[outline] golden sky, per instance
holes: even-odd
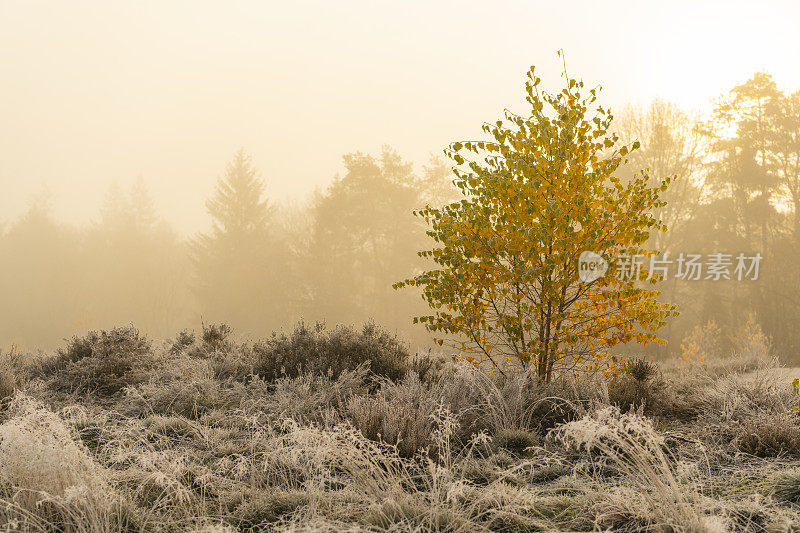
[[[80,224],[94,219],[112,181],[125,186],[141,176],[156,199],[161,215],[184,234],[207,226],[204,201],[234,150],[242,146],[251,152],[275,199],[299,198],[327,183],[341,167],[341,154],[352,151],[376,152],[382,144],[391,144],[406,157],[421,163],[449,142],[478,135],[480,123],[497,119],[504,107],[523,111],[522,87],[527,66],[535,64],[546,85],[556,87],[561,66],[555,51],[564,48],[569,74],[605,87],[600,101],[615,107],[659,96],[696,109],[761,69],[772,73],[781,88],[800,88],[800,3],[792,1],[546,1],[325,1],[74,1],[0,0],[0,221],[13,220],[34,196],[47,189],[57,218]]]

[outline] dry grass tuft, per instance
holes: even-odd
[[[74,440],[70,430],[57,415],[27,396],[18,395],[10,406],[10,418],[0,426],[0,516],[6,524],[15,523],[23,530],[111,531],[115,519],[112,509],[116,497],[108,482],[108,475],[91,457],[85,447]]]
[[[635,412],[622,413],[614,406],[605,406],[595,410],[582,419],[564,425],[553,432],[554,438],[570,448],[584,451],[594,460],[608,461],[619,471],[638,492],[642,501],[619,499],[615,508],[630,516],[645,516],[649,527],[686,531],[707,531],[704,520],[698,505],[696,491],[685,484],[675,469],[675,461],[665,449],[665,439],[656,432],[650,420]],[[610,515],[606,512],[599,515],[601,521],[607,520]]]
[[[755,416],[746,420],[738,430],[738,434],[734,442],[740,451],[759,457],[773,457],[786,455],[800,457],[800,430],[796,413],[789,412],[770,414],[766,413],[760,416]]]

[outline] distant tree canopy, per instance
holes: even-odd
[[[658,251],[677,251],[686,237],[686,228],[696,213],[702,193],[700,179],[702,164],[701,152],[702,146],[700,135],[696,130],[696,124],[679,107],[657,98],[645,109],[628,108],[615,118],[614,127],[620,138],[627,143],[639,142],[641,146],[627,156],[629,162],[620,169],[621,174],[633,174],[640,169],[646,169],[653,185],[658,185],[664,177],[672,178],[669,188],[660,195],[664,205],[653,211],[654,216],[666,226],[668,231],[652,232],[647,245]]]
[[[568,78],[564,90],[554,95],[542,93],[532,67],[525,87],[532,114],[526,117],[506,112],[505,120],[483,126],[494,141],[455,142],[447,152],[455,164],[455,183],[463,194],[462,200],[439,208],[429,207],[419,212],[438,247],[420,253],[437,266],[396,286],[420,286],[432,313],[418,318],[442,343],[446,341],[469,359],[485,356],[495,367],[518,360],[546,382],[559,370],[596,370],[617,343],[659,341],[655,334],[674,310],[656,300],[658,293],[642,284],[649,276],[645,269],[629,276],[611,274],[592,280],[581,279],[578,267],[582,252],[601,253],[615,270],[623,256],[648,255],[644,246],[652,231],[662,228],[653,213],[665,206],[658,196],[667,189],[668,178],[652,184],[647,173],[638,174],[623,183],[615,173],[638,144],[617,147],[617,136],[610,132],[613,117],[601,107],[595,108],[596,89],[584,92],[583,82]]]
[[[4,258],[0,263],[0,292],[4,304],[1,311],[0,336],[4,343],[34,346],[36,342],[52,342],[70,333],[70,328],[81,318],[75,311],[83,304],[81,296],[83,274],[78,255],[73,252],[80,246],[80,237],[77,232],[62,226],[52,219],[46,202],[36,201],[20,219],[9,225],[0,240],[0,257]]]
[[[800,91],[790,95],[783,94],[769,75],[757,72],[752,78],[734,88],[714,106],[712,117],[702,128],[711,152],[706,162],[705,185],[708,196],[696,218],[695,235],[702,235],[705,246],[762,254],[764,267],[759,281],[745,285],[730,283],[707,288],[703,314],[729,329],[741,327],[749,314],[755,313],[764,329],[772,338],[779,352],[795,354],[800,353],[800,340],[792,324],[800,319],[800,276],[796,267],[800,258],[800,222],[798,209],[800,198],[800,118],[797,107]]]
[[[640,139],[644,149],[638,153],[637,165],[650,168],[653,175],[676,174],[676,180],[665,194],[666,210],[660,215],[670,229],[653,242],[654,247],[675,257],[678,253],[761,254],[763,258],[759,280],[747,283],[736,281],[682,281],[674,278],[662,286],[666,296],[678,303],[682,313],[674,328],[672,321],[667,328],[673,351],[679,350],[682,337],[696,325],[712,320],[728,334],[723,340],[727,350],[730,346],[728,339],[754,315],[773,342],[777,353],[796,362],[800,349],[800,337],[792,325],[800,319],[800,274],[795,266],[800,260],[800,202],[800,91],[789,94],[782,93],[768,74],[757,73],[713,104],[709,120],[694,123],[657,103],[646,112],[632,110],[623,116],[621,134],[625,139]]]
[[[91,277],[86,280],[89,299],[85,303],[84,319],[89,323],[103,322],[118,325],[132,322],[145,330],[166,334],[182,325],[189,311],[182,279],[188,267],[184,246],[177,235],[159,218],[152,198],[142,180],[138,179],[128,191],[113,185],[101,210],[100,220],[89,228],[83,244],[95,267],[86,271]]]
[[[410,320],[418,306],[416,299],[407,295],[399,297],[392,290],[392,283],[406,272],[421,268],[422,264],[415,252],[424,235],[424,229],[411,213],[423,204],[425,199],[443,200],[455,191],[442,170],[441,160],[434,159],[421,178],[415,175],[411,164],[402,160],[395,151],[385,146],[379,158],[359,153],[344,155],[346,173],[316,198],[312,210],[313,225],[309,253],[309,300],[307,306],[311,317],[348,322],[357,322],[372,318],[379,322],[397,324]]]
[[[652,232],[646,246],[673,259],[683,252],[696,252],[700,249],[696,240],[697,230],[694,225],[704,194],[702,186],[703,162],[702,156],[704,147],[703,138],[697,130],[697,122],[675,105],[658,99],[645,108],[628,107],[615,117],[614,128],[625,143],[640,142],[641,148],[630,153],[627,164],[620,168],[620,174],[628,178],[640,169],[647,169],[652,186],[665,177],[673,177],[669,188],[660,195],[665,204],[653,211],[654,216],[664,224],[667,230]],[[691,329],[699,318],[692,313],[692,303],[698,293],[685,283],[680,283],[674,276],[658,285],[664,300],[676,304],[681,309],[681,316],[668,321],[662,333],[674,345],[678,345],[687,328],[682,328],[681,323]],[[665,356],[673,345],[653,345],[659,355]],[[629,346],[626,351],[636,354],[639,346]]]
[[[107,327],[134,322],[153,335],[166,336],[185,325],[190,311],[190,304],[184,286],[184,277],[187,270],[186,251],[180,239],[159,219],[144,185],[141,180],[128,190],[113,185],[101,212],[101,219],[81,231],[53,221],[47,201],[38,201],[0,237],[0,255],[11,260],[0,262],[0,293],[5,301],[15,303],[0,313],[0,337],[6,343],[31,347],[48,347],[75,333],[94,328]]]
[[[226,321],[247,334],[256,335],[293,324],[298,318],[335,323],[362,323],[369,320],[394,325],[408,332],[411,318],[419,308],[419,302],[411,295],[399,298],[391,289],[392,283],[403,273],[423,266],[414,252],[424,234],[424,229],[411,213],[427,200],[443,201],[454,192],[441,159],[433,158],[418,177],[411,165],[390,148],[385,147],[378,158],[357,152],[343,157],[345,173],[323,191],[317,193],[308,208],[291,211],[277,208],[265,198],[265,186],[249,155],[240,150],[229,163],[206,207],[213,222],[211,231],[196,238],[192,244],[196,294],[199,301],[199,313],[205,321]]]

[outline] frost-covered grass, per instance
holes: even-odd
[[[800,402],[785,374],[770,373],[766,359],[748,352],[737,359],[705,361],[690,372],[671,364],[606,381],[538,383],[522,372],[491,376],[456,363],[422,365],[429,370],[420,378],[418,360],[405,357],[394,341],[388,343],[390,357],[349,358],[330,373],[317,363],[314,372],[290,371],[257,375],[265,353],[225,339],[184,335],[159,347],[129,329],[79,338],[49,359],[16,356],[3,361],[6,378],[0,413],[0,530],[11,531],[465,531],[788,531],[800,529]],[[304,338],[322,352],[348,343]],[[362,351],[381,350],[382,337],[370,334]],[[120,367],[100,360],[112,352]],[[391,365],[370,366],[370,361],[389,361]],[[339,333],[356,344],[359,336]],[[296,351],[282,354],[286,365]],[[90,375],[104,386],[93,387]]]

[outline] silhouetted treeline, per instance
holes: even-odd
[[[795,326],[800,318],[800,115],[800,91],[789,94],[782,93],[768,74],[758,73],[714,104],[710,116],[702,119],[689,117],[675,107],[663,102],[655,102],[646,110],[628,109],[618,120],[622,137],[640,139],[644,149],[634,154],[633,168],[647,167],[654,178],[677,176],[665,198],[668,203],[661,215],[668,225],[668,232],[650,237],[653,245],[674,260],[681,254],[701,254],[706,265],[710,254],[731,254],[730,280],[705,279],[710,274],[704,270],[699,281],[678,279],[672,275],[661,287],[665,300],[678,303],[682,316],[667,326],[668,350],[679,351],[682,337],[696,325],[714,321],[725,334],[724,343],[737,334],[751,315],[773,342],[776,353],[788,361],[800,363],[800,330]],[[761,254],[758,280],[735,280],[736,256],[741,253],[749,257]]]
[[[424,303],[411,291],[393,291],[391,284],[424,268],[416,252],[428,246],[424,225],[411,212],[427,204],[440,205],[458,199],[446,162],[436,157],[418,169],[387,147],[377,157],[359,153],[344,155],[345,173],[300,205],[276,204],[252,159],[243,150],[232,157],[206,205],[212,224],[210,232],[182,239],[162,221],[141,181],[129,190],[112,189],[96,223],[87,228],[72,228],[53,220],[45,202],[35,202],[23,217],[6,223],[0,234],[0,344],[46,348],[77,332],[131,322],[157,338],[206,322],[228,322],[241,334],[260,337],[298,322],[358,323],[371,319],[417,343],[426,342],[425,332],[411,325],[411,317],[424,309]],[[759,73],[715,103],[709,117],[693,117],[668,102],[655,101],[646,109],[628,108],[615,119],[620,137],[641,141],[643,149],[632,154],[629,168],[648,168],[653,180],[677,176],[665,197],[668,203],[659,214],[670,231],[650,237],[653,247],[675,259],[680,254],[762,254],[759,281],[687,281],[670,276],[661,286],[664,300],[677,303],[683,315],[665,327],[668,348],[652,349],[662,355],[679,350],[681,340],[693,326],[713,320],[730,336],[752,315],[774,342],[776,352],[787,360],[800,362],[800,248],[800,92],[785,95],[768,75]]]
[[[207,233],[181,239],[160,219],[141,180],[128,191],[113,186],[96,222],[87,228],[71,228],[53,219],[46,202],[35,202],[24,216],[6,226],[0,236],[0,290],[5,304],[0,312],[0,338],[2,346],[49,347],[78,332],[132,323],[154,337],[168,337],[184,328],[198,327],[201,322],[227,322],[240,334],[259,338],[297,322],[360,323],[373,319],[413,341],[426,342],[424,334],[411,326],[411,317],[422,310],[422,302],[411,293],[393,291],[391,284],[423,266],[416,254],[426,230],[411,212],[430,202],[444,203],[455,199],[447,165],[436,157],[418,171],[387,146],[378,157],[357,153],[344,155],[345,173],[324,190],[315,193],[305,205],[279,205],[270,200],[265,183],[247,152],[239,151],[229,162],[206,206],[213,228]]]
[[[140,180],[130,191],[123,191],[116,187],[110,191],[97,223],[80,230],[60,224],[51,217],[47,203],[39,200],[20,219],[6,227],[0,238],[0,291],[4,305],[0,311],[0,337],[4,346],[15,344],[31,347],[47,347],[74,333],[91,328],[133,322],[144,330],[160,336],[186,324],[192,305],[184,282],[188,264],[185,245],[169,227],[159,220],[147,191]]]

